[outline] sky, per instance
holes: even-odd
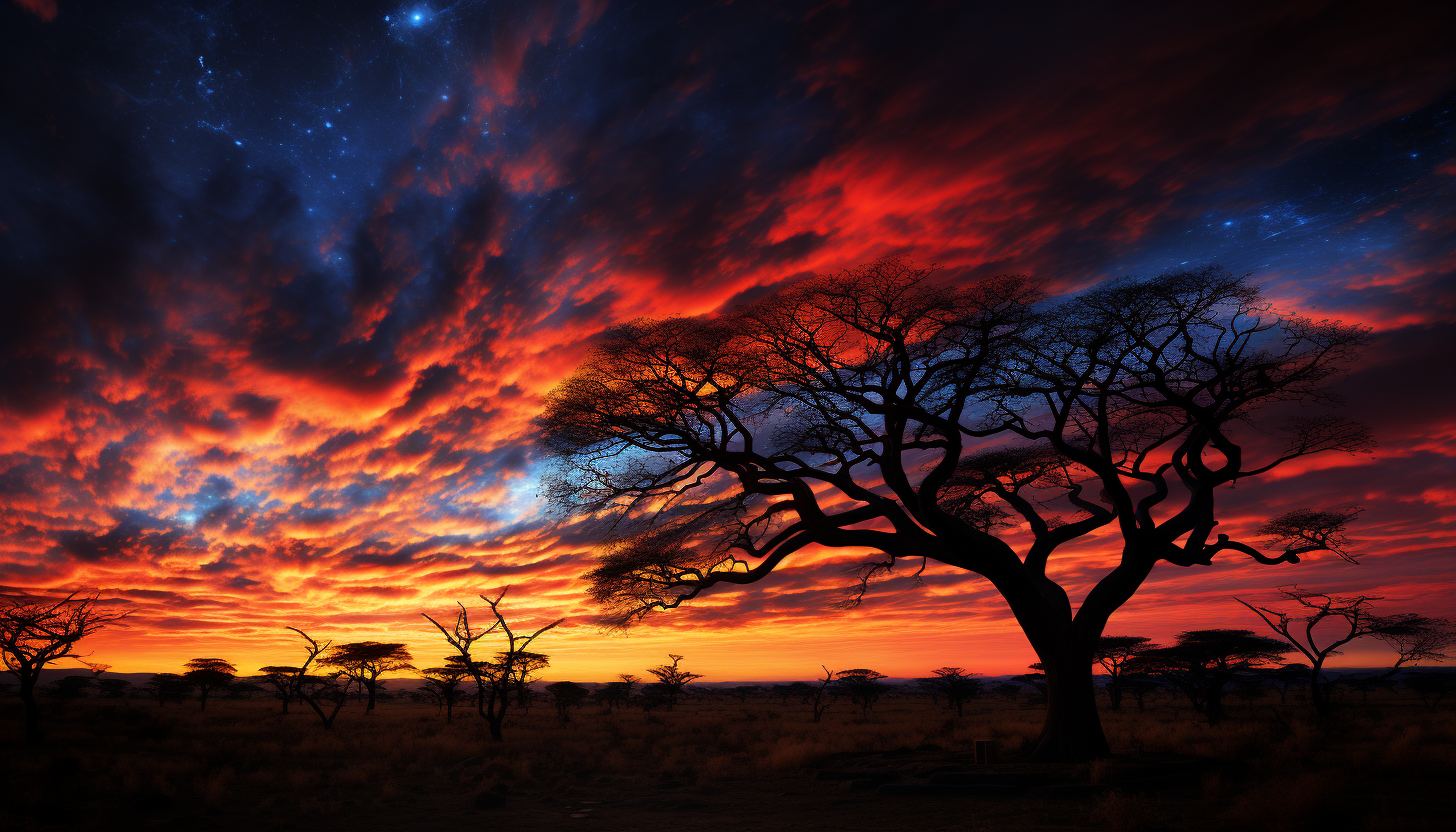
[[[1380,443],[1373,453],[1324,457],[1238,487],[1221,498],[1223,526],[1247,531],[1288,508],[1363,505],[1351,534],[1360,564],[1315,555],[1292,567],[1220,560],[1210,567],[1161,566],[1108,630],[1167,640],[1182,629],[1259,624],[1233,597],[1272,603],[1277,585],[1379,594],[1381,610],[1456,617],[1456,427],[1451,360],[1456,353],[1456,48],[1451,4],[1232,3],[1204,11],[1154,3],[1108,11],[1092,4],[468,2],[422,4],[15,0],[0,16],[0,592],[92,591],[132,616],[85,644],[118,672],[175,670],[193,656],[223,656],[248,669],[298,659],[293,625],[325,639],[406,641],[424,666],[448,653],[423,617],[510,585],[505,610],[523,628],[568,619],[536,645],[553,658],[547,677],[594,681],[660,664],[670,650],[709,681],[810,678],[822,664],[919,677],[944,664],[986,673],[1016,673],[1035,658],[997,595],[977,577],[932,565],[918,588],[903,578],[880,583],[856,611],[837,612],[855,554],[810,551],[755,588],[711,595],[620,635],[603,630],[579,580],[597,551],[588,523],[548,513],[537,496],[545,459],[533,439],[542,396],[573,369],[605,327],[642,317],[714,314],[811,275],[891,256],[940,265],[949,281],[1023,272],[1066,294],[1109,278],[1215,264],[1252,275],[1281,310],[1370,326],[1374,341],[1339,392]],[[1095,537],[1063,568],[1074,599],[1116,548]],[[1349,649],[1334,664],[1378,664],[1385,656],[1378,644]]]

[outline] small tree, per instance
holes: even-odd
[[[620,710],[626,707],[631,699],[634,688],[640,680],[635,674],[620,674],[617,681],[606,683],[597,693],[597,699],[606,706],[606,710],[609,714],[614,707]]]
[[[1321,718],[1328,716],[1335,681],[1322,679],[1322,667],[1328,658],[1339,653],[1339,648],[1357,639],[1374,636],[1383,640],[1397,650],[1397,659],[1391,669],[1370,682],[1382,681],[1392,676],[1406,664],[1445,658],[1444,650],[1452,643],[1452,636],[1444,621],[1426,618],[1415,614],[1375,615],[1373,604],[1381,598],[1370,596],[1338,597],[1289,586],[1276,589],[1282,597],[1297,606],[1293,612],[1265,607],[1256,607],[1241,599],[1234,599],[1256,614],[1275,632],[1309,660],[1309,687],[1311,700]],[[1326,623],[1336,626],[1322,646],[1316,632]]]
[[[820,665],[825,671],[825,676],[814,691],[813,702],[813,722],[817,724],[821,721],[823,715],[829,706],[829,702],[824,696],[834,679],[835,673],[828,670],[826,666]]]
[[[236,668],[231,662],[218,658],[195,658],[186,663],[187,672],[183,675],[199,690],[200,710],[205,710],[209,695],[213,690],[226,689],[235,678]]]
[[[84,698],[93,681],[93,677],[85,675],[70,675],[51,683],[50,691],[53,696],[64,702],[70,702],[79,698]]]
[[[648,668],[647,672],[656,678],[666,699],[666,708],[671,711],[675,706],[680,695],[685,687],[696,679],[702,678],[701,674],[691,673],[679,668],[679,663],[684,656],[673,654],[668,654],[673,663],[669,665],[664,665]]]
[[[24,706],[24,729],[26,742],[38,742],[41,737],[39,709],[33,693],[41,671],[49,663],[65,658],[75,658],[77,643],[101,629],[126,617],[130,613],[105,611],[98,608],[99,595],[76,599],[77,592],[59,600],[42,599],[29,596],[0,595],[0,658],[4,671],[15,676],[19,682],[18,693]]]
[[[967,700],[977,698],[983,689],[983,683],[959,667],[943,667],[932,671],[933,677],[920,681],[920,686],[938,696],[945,696],[948,707],[955,708],[958,716],[964,716],[964,705]]]
[[[852,703],[859,705],[862,709],[862,713],[866,715],[884,692],[886,686],[879,681],[887,677],[875,670],[864,668],[855,668],[838,672],[835,676],[834,686],[840,692],[849,697]]]
[[[424,670],[425,681],[422,690],[439,705],[447,717],[447,724],[453,723],[453,709],[463,696],[462,684],[470,676],[469,672],[456,662],[443,667],[431,668]]]
[[[531,652],[522,652],[514,663],[514,669],[511,683],[516,693],[518,706],[524,712],[528,712],[533,699],[532,695],[531,684],[540,672],[549,666],[549,658],[546,654]]]
[[[1136,701],[1138,712],[1145,711],[1147,698],[1161,689],[1161,685],[1153,678],[1146,673],[1130,672],[1125,674],[1122,681],[1123,693]]]
[[[375,707],[380,676],[384,673],[414,668],[411,655],[403,643],[383,643],[368,641],[338,645],[329,650],[319,659],[322,665],[335,668],[349,676],[367,696],[366,713],[371,713]]]
[[[190,697],[194,689],[194,683],[180,674],[170,673],[153,674],[146,685],[151,689],[159,704],[164,707],[169,701],[181,703]]]
[[[588,697],[590,692],[584,687],[571,681],[561,681],[546,686],[546,690],[550,695],[560,717],[563,722],[570,722],[570,709],[581,705]]]
[[[338,714],[347,700],[349,687],[354,683],[352,678],[341,672],[325,675],[309,675],[308,670],[331,645],[329,641],[320,643],[299,628],[287,627],[305,640],[305,661],[299,666],[293,680],[293,689],[300,699],[316,713],[326,730],[331,729]]]
[[[1048,685],[1042,664],[1038,662],[1028,666],[1032,673],[1022,674],[1012,677],[1013,681],[1019,682],[1032,690],[1031,702],[1040,703],[1045,701],[1048,691]]]
[[[1405,681],[1406,687],[1415,692],[1426,706],[1433,711],[1447,698],[1456,693],[1456,672],[1449,670],[1430,670],[1409,676]]]
[[[259,669],[264,675],[265,682],[274,689],[275,695],[282,702],[282,714],[288,714],[290,701],[296,697],[295,683],[300,673],[300,668],[289,666],[267,666]]]
[[[126,695],[126,691],[131,687],[131,683],[125,679],[110,678],[100,680],[99,684],[103,697],[107,698],[116,699],[122,698]]]
[[[531,643],[542,634],[558,626],[564,619],[558,619],[527,635],[517,635],[510,627],[498,606],[510,587],[505,587],[493,600],[482,594],[496,620],[484,629],[472,627],[468,618],[468,611],[462,603],[453,627],[448,629],[427,614],[421,614],[434,625],[457,652],[461,667],[468,671],[477,685],[477,710],[488,723],[492,739],[503,741],[502,727],[509,705],[509,693],[516,677],[517,664]],[[476,661],[471,655],[476,642],[495,631],[506,637],[506,650],[497,653],[493,662]]]
[[[1287,704],[1287,694],[1291,689],[1303,686],[1307,687],[1310,676],[1310,666],[1303,663],[1289,663],[1265,673],[1270,684],[1279,694],[1281,705]]]
[[[1152,646],[1150,638],[1131,636],[1102,636],[1093,655],[1093,661],[1101,666],[1109,679],[1106,688],[1112,710],[1120,710],[1122,701],[1124,672],[1129,661]]]
[[[1196,712],[1204,716],[1211,725],[1222,720],[1224,689],[1243,672],[1276,662],[1294,649],[1282,641],[1257,635],[1246,629],[1208,629],[1179,633],[1175,645],[1148,649],[1129,662],[1130,667],[1140,671],[1155,672],[1164,677],[1189,698]]]

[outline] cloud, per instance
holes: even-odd
[[[171,661],[169,631],[197,639],[299,625],[404,621],[509,580],[523,617],[593,616],[576,577],[589,565],[600,526],[540,512],[532,420],[544,395],[608,326],[643,316],[706,314],[751,301],[808,276],[892,253],[941,264],[947,280],[1026,271],[1065,291],[1111,276],[1213,261],[1256,271],[1280,306],[1370,323],[1377,331],[1367,362],[1342,385],[1352,415],[1375,426],[1379,455],[1306,470],[1263,486],[1240,484],[1227,524],[1254,526],[1265,508],[1354,499],[1366,504],[1372,581],[1394,598],[1435,577],[1450,546],[1449,494],[1435,486],[1453,451],[1448,389],[1429,358],[1451,340],[1453,142],[1448,117],[1456,69],[1443,38],[1451,13],[1436,7],[1398,15],[1352,6],[1300,2],[1224,16],[1178,7],[1119,12],[1069,6],[1050,16],[972,6],[694,6],[671,18],[634,4],[526,4],[488,16],[465,4],[440,13],[455,47],[343,17],[276,10],[277,38],[250,8],[210,9],[206,31],[133,9],[94,9],[83,19],[33,2],[0,37],[0,84],[10,105],[0,151],[0,496],[0,576],[13,585],[106,587],[137,605],[135,661]],[[688,639],[696,627],[809,627],[846,585],[844,556],[816,552],[753,592],[715,593],[656,625]],[[835,626],[851,634],[946,620],[1020,637],[984,581],[933,569],[920,590],[897,577]],[[1221,593],[1276,579],[1219,566],[1210,578],[1164,569],[1127,615],[1154,626],[1153,609],[1181,592],[1209,620],[1231,620]],[[1067,569],[1077,587],[1105,565],[1106,551],[1090,550]],[[203,621],[178,611],[204,599],[213,605]],[[277,102],[264,119],[245,103],[261,96]],[[1316,564],[1314,574],[1347,580],[1340,567]]]

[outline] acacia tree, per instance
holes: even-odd
[[[403,643],[383,643],[368,641],[338,645],[331,648],[319,659],[322,665],[335,668],[348,675],[367,695],[366,714],[371,713],[375,706],[380,677],[383,673],[414,669],[411,655]]]
[[[531,683],[540,672],[549,666],[549,658],[546,654],[530,652],[523,652],[519,656],[514,666],[511,682],[517,697],[517,704],[524,712],[528,712],[532,699]]]
[[[168,701],[184,702],[192,695],[194,688],[194,683],[182,675],[174,673],[162,673],[151,676],[147,684],[156,697],[160,706],[165,706]]]
[[[1107,686],[1111,708],[1115,711],[1120,710],[1122,699],[1124,677],[1127,663],[1141,653],[1153,647],[1150,638],[1131,636],[1102,636],[1093,655],[1093,660],[1102,667],[1109,679]]]
[[[265,681],[275,689],[275,695],[282,701],[282,714],[288,714],[290,701],[296,696],[294,685],[297,677],[300,673],[300,668],[289,666],[267,666],[259,669],[264,675]]]
[[[305,660],[301,663],[293,677],[292,688],[302,702],[308,705],[320,719],[325,730],[330,730],[348,698],[348,691],[355,680],[341,671],[323,675],[308,675],[309,667],[319,662],[320,658],[330,647],[331,641],[319,642],[297,627],[285,627],[305,639]]]
[[[1128,663],[1129,671],[1154,672],[1164,677],[1188,697],[1195,711],[1205,717],[1211,726],[1223,718],[1223,698],[1227,686],[1245,673],[1277,662],[1293,649],[1283,642],[1241,629],[1207,629],[1179,633],[1174,645],[1145,650]]]
[[[1291,563],[1330,544],[1322,529],[1286,516],[1293,538],[1271,557],[1249,542],[1218,534],[1215,492],[1308,454],[1369,448],[1368,431],[1331,414],[1289,422],[1284,447],[1270,447],[1270,404],[1329,402],[1326,383],[1346,366],[1367,337],[1362,329],[1275,313],[1248,281],[1217,268],[1111,283],[1051,305],[1025,277],[999,277],[960,287],[931,281],[931,270],[884,260],[833,276],[813,277],[744,308],[717,317],[636,321],[610,330],[578,369],[549,395],[540,422],[543,443],[560,463],[545,492],[561,508],[616,517],[611,538],[589,579],[592,597],[623,626],[656,610],[673,609],[714,586],[755,584],[804,548],[870,550],[882,556],[864,565],[851,603],[906,558],[924,568],[930,561],[983,576],[1000,592],[1044,665],[1050,693],[1035,759],[1083,759],[1109,752],[1096,709],[1091,660],[1109,617],[1136,593],[1157,563],[1197,567],[1224,553],[1248,555],[1261,564]],[[1116,530],[1120,552],[1077,609],[1047,571],[1054,552],[1107,525]],[[1013,538],[1001,532],[1013,520],[1031,533]]]
[[[835,672],[828,670],[827,665],[820,665],[825,672],[825,677],[819,681],[819,685],[813,692],[813,722],[818,724],[831,703],[825,698],[825,693],[834,680]]]
[[[975,674],[966,672],[962,667],[942,667],[932,671],[933,677],[921,681],[921,687],[937,695],[942,695],[946,697],[948,707],[954,708],[959,716],[964,716],[964,705],[966,700],[975,698],[981,694],[983,684],[980,680],[973,678]]]
[[[34,743],[41,739],[40,716],[34,692],[41,670],[50,663],[65,658],[77,658],[76,645],[84,638],[126,617],[130,613],[106,611],[98,608],[99,595],[78,598],[72,593],[63,599],[57,600],[11,595],[0,596],[0,658],[4,671],[15,676],[19,682],[18,693],[24,708],[24,729],[26,742]]]
[[[457,663],[449,663],[444,667],[429,668],[423,671],[425,681],[422,690],[437,702],[447,717],[447,724],[453,723],[453,709],[463,696],[462,685],[470,675],[466,669]]]
[[[205,710],[209,694],[216,689],[225,689],[231,684],[236,674],[236,667],[231,663],[221,658],[195,658],[187,662],[184,677],[199,690],[200,710]]]
[[[517,665],[528,652],[527,648],[539,636],[561,624],[565,619],[558,619],[526,635],[518,635],[512,630],[498,607],[510,587],[505,587],[494,599],[480,595],[490,608],[496,620],[484,629],[470,625],[467,609],[462,602],[453,627],[447,628],[428,614],[421,614],[434,625],[456,651],[459,665],[469,673],[477,687],[476,701],[478,713],[487,721],[492,740],[503,741],[502,727],[509,705],[510,693],[516,677]],[[491,633],[499,633],[506,638],[506,649],[495,654],[494,661],[477,661],[471,656],[476,642]]]
[[[588,698],[590,692],[587,688],[570,681],[562,681],[547,685],[546,690],[551,696],[560,718],[564,722],[570,722],[570,709],[578,706]]]
[[[1330,656],[1337,655],[1343,646],[1360,638],[1378,637],[1397,648],[1396,662],[1385,674],[1363,681],[1376,682],[1390,678],[1407,664],[1446,658],[1443,649],[1453,641],[1445,622],[1414,614],[1376,615],[1373,603],[1382,599],[1371,596],[1340,597],[1301,589],[1297,585],[1276,589],[1282,598],[1297,605],[1294,612],[1255,606],[1241,599],[1234,599],[1260,617],[1269,627],[1309,660],[1308,681],[1311,700],[1320,719],[1328,716],[1333,689],[1338,681],[1322,679],[1322,667]],[[1316,632],[1325,623],[1336,626],[1335,633],[1327,633],[1322,646]]]
[[[648,673],[656,678],[660,690],[665,697],[667,708],[672,710],[684,688],[696,679],[702,678],[701,674],[692,673],[679,668],[679,663],[684,656],[673,654],[668,654],[673,663],[658,666],[646,669]]]
[[[886,675],[872,669],[862,668],[854,668],[835,673],[834,686],[836,690],[848,696],[852,703],[861,705],[862,713],[866,715],[884,692],[886,686],[880,682]]]
[[[605,704],[608,714],[612,711],[614,706],[619,710],[625,709],[630,702],[635,687],[640,680],[638,676],[631,674],[619,674],[617,681],[608,682],[597,693],[598,700]]]

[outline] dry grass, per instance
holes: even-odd
[[[14,744],[20,730],[13,709],[1,712],[0,829],[23,830],[74,826],[81,819],[141,820],[156,828],[234,827],[301,828],[345,820],[365,828],[477,827],[493,814],[506,814],[516,829],[556,829],[575,813],[600,828],[628,828],[677,813],[692,814],[699,829],[728,828],[750,820],[760,828],[892,828],[913,808],[919,828],[1174,830],[1178,829],[1419,828],[1453,810],[1445,785],[1456,772],[1456,721],[1450,711],[1431,712],[1401,701],[1376,701],[1367,710],[1351,707],[1323,729],[1271,703],[1239,709],[1226,724],[1209,728],[1173,702],[1103,716],[1113,747],[1124,754],[1191,754],[1235,763],[1207,774],[1198,790],[1142,794],[1108,785],[1080,800],[1047,801],[1024,798],[914,798],[850,793],[812,778],[828,757],[900,749],[968,749],[975,739],[997,739],[1012,753],[1040,731],[1040,710],[1015,703],[981,702],[960,719],[922,699],[883,700],[866,718],[846,707],[813,724],[804,708],[775,702],[696,701],[664,713],[578,711],[568,725],[540,705],[509,723],[505,742],[493,743],[472,713],[447,726],[433,708],[389,702],[367,717],[352,705],[327,732],[309,712],[279,715],[271,702],[220,701],[203,713],[190,706],[84,700],[50,716],[48,743],[38,750]],[[1093,763],[1084,782],[1114,784],[1113,763]]]

